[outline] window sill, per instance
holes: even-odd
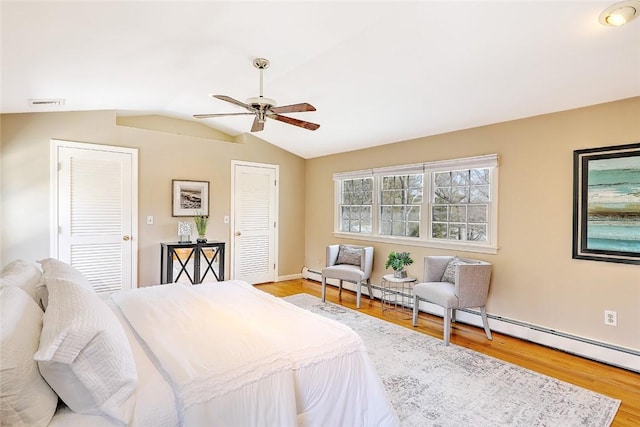
[[[498,246],[482,245],[474,244],[469,242],[453,241],[430,241],[398,237],[384,236],[365,235],[354,233],[334,232],[334,237],[365,241],[398,244],[412,246],[463,251],[468,252],[492,254],[497,254],[498,250]]]

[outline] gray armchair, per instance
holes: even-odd
[[[493,339],[488,324],[485,305],[487,301],[492,265],[484,261],[460,258],[449,267],[449,262],[457,257],[447,256],[425,256],[424,261],[424,282],[416,284],[414,288],[413,317],[413,326],[417,326],[419,306],[419,300],[422,299],[443,307],[444,311],[444,344],[449,346],[451,322],[455,322],[455,309],[479,307],[485,332],[489,340]]]
[[[326,296],[326,279],[337,279],[339,282],[339,295],[341,295],[343,281],[351,282],[356,284],[357,299],[356,304],[357,308],[360,308],[361,292],[361,287],[364,282],[368,287],[369,293],[369,297],[372,298],[372,291],[370,280],[373,262],[373,247],[367,247],[352,245],[331,245],[326,248],[326,266],[322,271],[322,300],[324,303]]]

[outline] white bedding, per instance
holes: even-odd
[[[306,311],[256,289],[244,282],[230,281],[193,286],[173,285],[154,286],[115,294],[111,305],[125,326],[132,345],[139,376],[133,425],[148,426],[290,426],[397,426],[398,420],[360,338],[346,326]],[[111,426],[102,419],[78,415],[62,410],[54,418],[50,426],[84,425],[98,427]]]

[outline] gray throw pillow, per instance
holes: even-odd
[[[361,264],[361,259],[363,252],[363,248],[356,248],[344,245],[340,245],[337,259],[336,264],[347,264],[351,265],[360,266]]]
[[[456,266],[462,264],[466,264],[455,255],[449,262],[440,281],[444,282],[455,283],[455,278]]]

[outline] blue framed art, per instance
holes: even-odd
[[[640,143],[574,151],[574,203],[573,258],[617,263],[640,264]]]

